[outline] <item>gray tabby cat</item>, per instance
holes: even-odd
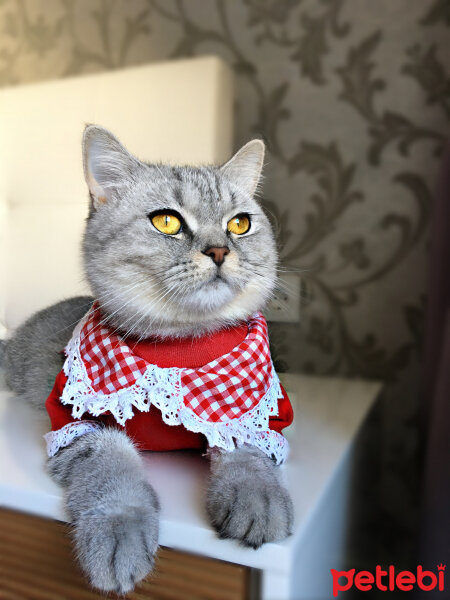
[[[263,166],[264,146],[258,139],[247,143],[224,167],[175,167],[143,163],[129,153],[111,133],[97,126],[87,126],[83,140],[84,169],[91,200],[83,246],[85,270],[94,295],[111,326],[143,339],[150,335],[169,336],[198,336],[240,322],[263,306],[272,293],[276,278],[277,253],[270,225],[254,195]],[[146,480],[138,452],[123,432],[106,428],[80,437],[47,461],[50,474],[65,490],[66,506],[73,523],[77,556],[92,585],[104,591],[128,592],[151,571],[158,542],[159,505],[155,492]],[[256,448],[244,447],[231,452],[211,451],[211,477],[206,500],[207,515],[220,537],[237,539],[246,546],[257,548],[264,543],[283,539],[290,533],[293,516],[292,502],[281,482],[276,464]],[[93,298],[79,297],[55,305],[31,317],[7,344],[4,359],[9,386],[36,406],[42,406],[63,360],[59,350],[67,344],[75,324],[89,308]],[[185,225],[176,235],[161,234],[150,222],[149,215],[169,208]],[[226,235],[226,224],[233,216],[246,213],[252,225],[245,235]]]

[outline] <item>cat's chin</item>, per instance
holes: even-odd
[[[164,297],[155,299],[155,293],[161,295],[160,291],[151,291],[147,297],[140,294],[126,300],[121,307],[117,306],[115,295],[109,292],[99,296],[99,302],[108,324],[127,336],[143,338],[152,336],[167,337],[198,337],[241,322],[263,307],[268,299],[274,284],[274,278],[267,277],[263,288],[258,280],[250,279],[243,287],[241,282],[235,282],[229,277],[222,275],[190,287],[189,293],[179,294],[175,292],[173,298]]]
[[[204,284],[198,289],[191,292],[183,301],[183,308],[189,312],[192,312],[198,315],[207,315],[218,310],[228,304],[234,298],[236,291],[232,289],[230,284],[220,276],[216,276],[214,279]]]

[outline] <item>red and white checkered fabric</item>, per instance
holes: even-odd
[[[197,415],[199,419],[213,423],[228,421],[238,418],[255,408],[268,391],[272,382],[274,371],[270,355],[266,320],[259,312],[248,321],[248,335],[237,347],[227,354],[197,369],[179,369],[182,392],[184,405]],[[130,347],[101,322],[101,315],[98,306],[94,305],[80,332],[79,341],[79,352],[94,392],[109,395],[134,385],[145,373],[149,365],[145,360],[134,355]]]

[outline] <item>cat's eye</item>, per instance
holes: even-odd
[[[227,227],[228,231],[237,235],[241,235],[248,232],[251,224],[249,215],[245,214],[239,214],[234,217],[228,221]]]
[[[164,211],[162,212],[154,213],[150,215],[150,219],[153,225],[156,229],[162,233],[169,235],[175,235],[180,232],[182,225],[181,218],[172,212]]]

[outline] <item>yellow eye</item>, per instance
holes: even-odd
[[[228,222],[227,227],[228,231],[237,235],[241,235],[249,231],[250,227],[250,219],[248,215],[242,214],[234,217]]]
[[[180,230],[182,225],[181,221],[178,217],[173,214],[165,212],[161,212],[163,213],[158,213],[151,216],[151,221],[155,228],[159,231],[165,234],[170,235],[176,235]]]

